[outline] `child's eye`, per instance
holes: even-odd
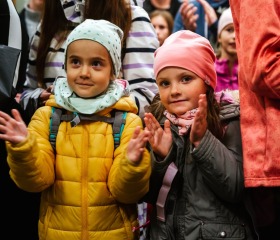
[[[192,77],[190,76],[186,76],[182,77],[182,80],[180,80],[184,83],[187,83],[191,81],[192,79]]]
[[[102,61],[93,61],[92,64],[93,67],[100,67],[102,65],[101,62]]]
[[[228,27],[226,30],[227,32],[232,33],[234,32],[234,27]]]
[[[161,81],[159,84],[159,86],[164,87],[166,87],[170,85],[171,84],[167,81]]]
[[[162,30],[166,28],[164,25],[159,25],[159,29]]]
[[[75,59],[71,59],[71,64],[76,65],[80,65],[80,61],[79,60],[74,58]]]

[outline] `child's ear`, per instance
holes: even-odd
[[[118,75],[118,76],[115,77],[118,79],[122,79],[123,78],[123,74],[121,70]]]
[[[222,40],[221,39],[221,35],[220,33],[217,39],[217,43],[220,44]]]
[[[110,78],[112,81],[116,79],[116,77],[112,72]]]

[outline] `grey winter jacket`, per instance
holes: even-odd
[[[245,208],[243,203],[244,197],[244,185],[242,161],[242,151],[239,116],[239,105],[235,104],[231,104],[223,107],[221,111],[221,119],[227,122],[226,132],[221,142],[208,130],[200,144],[196,149],[193,149],[189,140],[189,134],[186,136],[179,136],[177,126],[171,125],[173,137],[173,144],[167,157],[163,161],[158,161],[156,156],[152,153],[152,159],[153,169],[151,178],[149,198],[153,204],[153,209],[151,218],[150,235],[150,240],[161,240],[165,239],[172,240],[199,240],[206,239],[210,240],[225,239],[239,240],[244,239],[255,239],[252,229],[252,224],[251,219]],[[165,214],[165,221],[162,221],[157,218],[156,202],[165,172],[172,161],[178,167],[178,171],[173,181],[164,206]]]

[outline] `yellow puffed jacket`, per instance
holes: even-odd
[[[31,192],[42,192],[39,221],[39,240],[46,240],[127,240],[138,239],[138,232],[132,232],[133,226],[138,226],[137,215],[137,201],[147,193],[151,171],[150,156],[147,150],[144,152],[142,161],[136,165],[131,163],[126,157],[126,149],[136,126],[143,126],[140,117],[136,115],[137,107],[129,97],[124,97],[111,107],[102,111],[98,115],[109,116],[112,109],[128,111],[125,127],[121,137],[121,144],[114,152],[114,143],[111,124],[103,122],[83,122],[72,128],[69,122],[61,122],[57,136],[55,155],[49,140],[49,131],[51,111],[51,106],[57,106],[53,97],[44,106],[38,109],[35,113],[28,127],[29,132],[27,139],[19,144],[13,145],[7,143],[8,157],[8,163],[10,167],[10,174],[15,183],[23,190]]]

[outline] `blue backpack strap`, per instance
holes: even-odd
[[[52,107],[52,111],[50,121],[50,129],[49,140],[54,150],[56,150],[56,138],[59,126],[61,121],[62,109],[56,108],[57,107]]]
[[[127,112],[117,111],[116,110],[113,125],[113,129],[114,145],[115,149],[119,146],[120,142],[120,140],[126,121]]]

